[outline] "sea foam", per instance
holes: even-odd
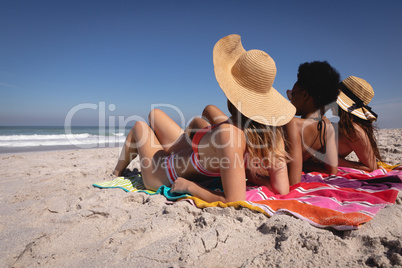
[[[0,147],[25,147],[46,146],[50,146],[73,145],[78,147],[89,148],[94,148],[100,145],[110,145],[124,142],[124,133],[112,133],[112,135],[108,136],[92,135],[88,133],[83,133],[81,134],[68,134],[46,135],[40,135],[36,134],[30,135],[16,135],[0,136]]]

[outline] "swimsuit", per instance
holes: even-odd
[[[218,172],[212,172],[204,168],[201,164],[199,160],[199,156],[198,147],[201,140],[206,133],[225,122],[223,122],[218,124],[206,127],[197,131],[193,136],[192,145],[193,152],[191,154],[191,162],[194,168],[201,174],[210,177],[219,177],[222,175]],[[165,160],[166,172],[169,182],[172,184],[177,180],[178,176],[175,170],[174,159],[176,154],[168,156]],[[244,157],[245,163],[245,168],[247,165],[247,153]]]
[[[327,153],[326,152],[326,123],[322,117],[322,112],[321,115],[319,118],[312,118],[310,119],[317,120],[318,120],[317,126],[318,136],[320,142],[321,148],[317,151],[322,151],[323,154]],[[324,139],[323,137],[324,135]],[[324,131],[321,131],[322,130]]]
[[[168,179],[171,185],[177,180],[178,176],[175,170],[174,163],[174,158],[176,154],[172,155],[171,155],[165,158],[165,169],[167,176]]]
[[[191,162],[194,168],[200,173],[206,176],[211,177],[220,177],[220,173],[217,173],[211,172],[204,168],[199,161],[198,148],[200,142],[203,136],[211,130],[218,126],[222,124],[223,122],[222,123],[206,127],[197,131],[194,135],[192,145],[193,151],[191,155]]]
[[[192,145],[193,151],[191,154],[191,162],[194,168],[200,173],[206,176],[213,177],[220,177],[220,173],[211,172],[204,168],[201,164],[199,160],[198,151],[198,146],[203,136],[207,133],[214,128],[218,126],[223,123],[214,125],[206,127],[197,131],[194,135]],[[169,156],[165,158],[165,169],[167,177],[171,185],[177,180],[178,176],[175,170],[174,159],[176,154]]]
[[[318,137],[321,147],[315,152],[319,152],[321,154],[325,155],[326,153],[326,141],[327,143],[326,136],[326,123],[322,117],[322,112],[320,117],[309,117],[309,119],[318,120],[317,125]],[[311,153],[310,151],[310,154],[316,158],[319,162],[319,163],[323,163],[323,160],[315,153]]]

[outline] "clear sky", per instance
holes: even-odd
[[[294,84],[299,64],[307,61],[326,60],[340,72],[342,79],[352,75],[366,79],[374,88],[375,96],[370,105],[379,116],[378,126],[382,128],[402,128],[402,0],[374,1],[367,0],[311,1],[258,1],[254,0],[230,1],[207,0],[199,1],[101,1],[97,0],[63,1],[2,1],[0,12],[0,126],[29,125],[63,125],[69,115],[74,125],[97,125],[101,122],[118,124],[118,118],[132,125],[129,120],[146,116],[153,104],[165,103],[177,108],[188,118],[200,114],[205,105],[214,104],[226,111],[226,100],[215,79],[212,60],[212,50],[215,43],[224,36],[235,33],[241,35],[245,50],[260,49],[265,51],[276,61],[277,71],[274,87],[282,94]],[[165,107],[166,112],[178,120],[178,113],[173,108]]]

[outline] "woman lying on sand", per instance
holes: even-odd
[[[339,156],[338,160],[339,166],[350,167],[367,171],[372,171],[377,168],[377,160],[381,160],[374,131],[373,121],[377,121],[377,116],[367,104],[373,99],[374,92],[370,84],[363,79],[354,76],[350,76],[341,82],[340,91],[337,101],[338,106],[333,113],[338,115],[340,119],[338,123],[339,134],[338,139],[338,152]],[[349,161],[344,158],[353,151],[355,152],[360,162]]]
[[[339,88],[340,77],[338,72],[324,60],[324,62],[314,61],[316,62],[304,63],[299,66],[297,80],[292,89],[287,91],[288,98],[296,108],[296,114],[302,117],[292,119],[286,126],[286,131],[289,148],[290,158],[291,160],[288,165],[290,185],[293,185],[301,181],[302,170],[307,171],[319,171],[331,174],[337,174],[337,152],[334,129],[330,121],[324,115],[327,109],[325,106],[336,101],[339,92]]]
[[[281,126],[289,122],[295,114],[295,107],[278,93],[272,86],[276,73],[275,63],[268,54],[260,50],[245,51],[238,35],[230,35],[219,40],[212,51],[216,78],[228,100],[228,106],[231,116],[228,120],[201,130],[194,134],[192,144],[176,141],[185,135],[179,126],[160,110],[154,110],[151,114],[150,126],[143,122],[137,122],[129,133],[114,172],[118,177],[135,156],[139,154],[142,175],[145,187],[154,191],[162,185],[171,186],[171,191],[177,193],[189,193],[208,202],[218,201],[227,202],[246,200],[246,168],[252,175],[249,179],[266,186],[276,194],[285,194],[289,193],[289,186],[286,163],[287,156]],[[201,187],[199,183],[211,177],[221,177],[223,192],[211,191]],[[169,127],[163,127],[163,123],[169,124]]]

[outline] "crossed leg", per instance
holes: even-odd
[[[127,136],[121,152],[117,163],[115,168],[113,172],[113,175],[117,176],[121,176],[123,172],[126,168],[131,162],[138,154],[137,150],[137,146],[136,142],[134,138],[134,126],[130,131]]]
[[[227,120],[228,118],[228,116],[223,113],[219,108],[213,105],[207,105],[204,109],[202,115],[205,118],[213,125],[221,123]]]
[[[164,112],[158,109],[155,109],[150,112],[149,117],[149,123],[161,145],[166,152],[170,154],[174,154],[186,148],[191,145],[191,141],[188,136],[184,133],[183,129],[176,123]]]
[[[116,176],[120,176],[124,170],[139,153],[139,147],[144,146],[142,140],[146,141],[146,137],[150,138],[148,146],[156,146],[157,149],[160,146],[167,154],[174,154],[186,148],[191,147],[191,140],[188,135],[186,135],[179,125],[174,122],[169,116],[159,109],[153,109],[149,115],[149,122],[152,134],[145,135],[144,133],[148,131],[149,126],[143,122],[137,122],[136,125],[142,125],[142,128],[134,126],[128,134],[117,164],[113,173]],[[199,128],[201,128],[208,124],[205,120],[200,119],[205,122],[204,125],[199,124]],[[145,155],[150,155],[147,151]],[[143,134],[142,136],[139,132]]]
[[[154,132],[149,125],[144,122],[139,121],[134,124],[133,131],[134,138],[137,142],[137,150],[140,157],[141,173],[145,187],[151,190],[157,190],[161,185],[165,185],[170,186],[170,183],[166,174],[164,162],[166,157],[169,155],[165,150],[163,146],[159,141]]]
[[[115,176],[120,176],[122,172],[132,160],[139,154],[140,160],[141,172],[144,184],[147,189],[156,190],[162,185],[170,185],[170,183],[165,172],[164,161],[169,154],[164,148],[156,136],[154,132],[147,123],[138,120],[128,134],[116,167],[113,173]]]
[[[149,117],[150,126],[153,129],[154,135],[148,135],[152,144],[160,145],[168,154],[175,153],[179,151],[189,144],[182,129],[167,115],[162,111],[158,109],[155,109],[150,112]],[[138,131],[147,131],[145,127],[141,128],[137,127],[138,128],[133,127],[128,134],[117,164],[113,173],[116,176],[120,176],[125,169],[138,154],[138,147],[141,146],[141,140],[138,140]]]
[[[174,122],[171,118],[162,111],[158,109],[152,110],[149,115],[149,121],[151,126],[166,152],[173,154],[191,145],[191,141],[194,134],[200,129],[204,128],[213,124],[217,124],[226,121],[228,118],[219,108],[213,105],[207,105],[202,112],[203,118],[199,117],[195,117],[190,123],[187,128],[183,131],[181,127]]]
[[[194,133],[198,130],[210,125],[207,121],[199,117],[194,118],[184,132],[180,126],[175,123],[169,116],[159,109],[153,109],[149,115],[149,121],[154,135],[148,135],[153,144],[159,144],[167,154],[173,154],[191,146],[191,140]],[[117,164],[113,173],[116,176],[120,176],[125,169],[138,154],[138,131],[133,127],[128,134]],[[218,107],[211,105],[207,105],[203,112],[203,116],[209,120],[213,125],[224,121],[228,118]]]

